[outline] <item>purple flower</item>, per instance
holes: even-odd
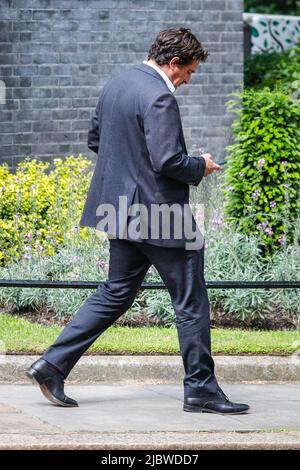
[[[21,218],[22,214],[19,212],[15,214],[16,219],[17,218]]]
[[[104,270],[105,269],[108,267],[108,263],[107,262],[103,260],[99,260],[97,263],[100,268]]]
[[[286,189],[288,189],[290,186],[291,185],[286,183],[282,185],[284,186],[283,187]]]
[[[43,251],[43,248],[40,242],[37,240],[35,246],[37,251]]]
[[[32,259],[31,258],[31,255],[28,253],[26,253],[23,255],[23,259],[28,260]]]
[[[226,187],[226,190],[229,192],[233,192],[234,191],[234,187],[233,186],[230,186]]]
[[[269,227],[267,229],[266,227],[265,233],[267,233],[267,235],[271,236],[273,233],[272,229],[273,228]]]
[[[281,161],[281,163],[284,167],[285,166],[289,163],[286,161]]]
[[[221,218],[215,217],[217,218],[212,219],[212,223],[213,225],[217,225],[218,226],[223,224],[223,219]]]
[[[267,234],[270,230],[271,231],[270,235],[272,233],[272,229],[269,227],[267,226],[269,225],[268,221],[264,221],[260,223],[256,226],[258,230],[263,231],[264,229]]]
[[[242,172],[239,172],[239,176],[242,177],[244,176],[244,172],[240,171]]]
[[[79,233],[79,227],[78,226],[74,226],[74,233]]]
[[[24,237],[28,240],[32,238],[32,235],[29,233],[25,233]]]
[[[258,199],[260,195],[260,190],[256,189],[253,193],[252,198],[254,200]]]
[[[281,235],[280,239],[279,237],[279,242],[281,246],[285,245],[286,241],[286,237],[285,235]]]
[[[277,205],[275,201],[271,201],[270,204],[270,208],[272,208],[272,209],[276,207],[276,205]]]
[[[263,167],[265,163],[265,159],[263,158],[259,160],[258,163],[259,168],[262,168]]]

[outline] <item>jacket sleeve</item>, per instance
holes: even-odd
[[[93,113],[90,124],[90,126],[88,134],[88,148],[98,154],[99,144],[100,129],[99,128],[99,111],[100,99],[95,110]]]
[[[150,105],[146,111],[144,119],[144,129],[146,142],[153,171],[187,184],[197,186],[204,176],[205,165],[205,161],[203,157],[191,157],[185,154],[180,140],[180,136],[182,131],[181,119],[177,102],[170,92],[161,95]]]

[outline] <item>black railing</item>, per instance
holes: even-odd
[[[0,287],[37,288],[59,288],[82,289],[92,289],[96,288],[105,281],[61,281],[39,280],[12,280],[0,279]],[[239,288],[247,289],[262,288],[267,289],[290,288],[300,288],[300,281],[207,281],[206,284],[207,288],[212,289],[241,289]],[[145,282],[141,285],[141,289],[166,289],[165,285],[160,282]]]

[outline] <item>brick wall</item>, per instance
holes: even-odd
[[[191,28],[211,53],[208,60],[193,77],[190,85],[181,87],[176,92],[182,115],[186,139],[189,148],[200,146],[214,154],[218,161],[224,154],[224,147],[230,137],[229,128],[231,117],[226,114],[225,104],[229,93],[239,88],[243,78],[243,43],[242,0],[0,0],[0,77],[6,88],[6,102],[0,105],[0,159],[13,167],[26,155],[38,156],[45,160],[50,160],[55,156],[81,153],[92,156],[85,145],[90,116],[95,106],[102,87],[111,76],[143,60],[156,33],[163,29],[182,26]]]

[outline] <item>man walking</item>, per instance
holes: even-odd
[[[64,392],[64,380],[81,356],[97,338],[101,334],[131,306],[149,268],[154,265],[169,291],[175,312],[180,348],[185,371],[184,382],[184,411],[229,414],[244,413],[249,409],[249,405],[230,402],[220,387],[214,373],[214,364],[211,354],[209,305],[203,272],[203,242],[189,209],[189,185],[197,186],[202,178],[220,169],[209,153],[196,157],[189,157],[186,149],[178,105],[173,93],[180,85],[188,83],[201,62],[207,59],[208,54],[199,41],[188,29],[180,28],[160,31],[149,51],[148,60],[110,80],[103,90],[93,116],[88,138],[88,147],[99,155],[81,220],[81,225],[95,227],[108,233],[110,241],[110,256],[108,280],[100,285],[94,294],[89,297],[52,346],[27,371],[27,375],[38,383],[45,396],[54,403],[63,406],[78,406],[76,401],[66,396]],[[105,216],[110,206],[114,209],[110,217]],[[171,218],[170,209],[174,206],[176,210]],[[187,222],[191,222],[190,230],[186,230]]]

